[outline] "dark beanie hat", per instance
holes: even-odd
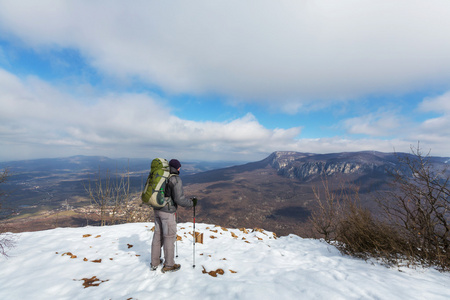
[[[169,163],[169,166],[176,168],[174,169],[179,169],[181,167],[181,163],[176,159],[171,159]]]

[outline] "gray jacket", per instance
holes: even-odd
[[[171,197],[172,201],[167,205],[162,208],[157,209],[164,212],[175,213],[177,209],[178,205],[185,207],[192,207],[193,203],[191,199],[185,197],[181,178],[179,176],[179,171],[172,167],[170,167],[170,172],[172,176],[170,177],[166,186],[165,195],[167,197]]]

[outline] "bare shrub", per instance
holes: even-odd
[[[394,178],[392,190],[388,192],[378,201],[384,210],[389,221],[401,230],[402,234],[407,237],[412,255],[424,264],[439,266],[443,270],[450,268],[450,202],[449,177],[444,169],[438,169],[433,166],[428,152],[425,156],[418,143],[418,147],[411,147],[412,156],[397,156],[403,167],[392,174]]]
[[[119,219],[124,219],[128,220],[132,218],[130,215],[132,212],[130,200],[130,188],[129,171],[124,175],[117,173],[113,179],[108,169],[103,177],[99,169],[98,178],[94,181],[89,180],[85,188],[86,192],[87,192],[92,205],[98,209],[98,214],[100,217],[100,225],[103,226],[108,223],[113,224],[117,223]]]
[[[4,228],[0,225],[0,255],[7,257],[7,250],[13,248],[15,245],[15,240],[13,235],[9,233],[4,232]],[[1,171],[0,176],[0,184],[5,182],[8,178],[10,176],[9,174],[9,170],[6,168]],[[7,194],[0,189],[0,212],[2,208],[2,203]]]
[[[1,231],[0,236],[0,255],[7,257],[8,257],[7,250],[15,247],[16,242],[15,237],[13,234],[6,232],[6,233],[0,228]]]
[[[99,170],[97,179],[88,181],[85,185],[85,189],[89,196],[92,206],[97,209],[100,220],[100,225],[123,223],[142,222],[147,222],[149,218],[149,206],[143,205],[140,196],[141,193],[131,193],[130,174],[128,169],[122,173],[116,172],[113,177],[107,169],[104,175]]]
[[[390,264],[398,263],[405,259],[411,263],[419,263],[426,266],[435,266],[442,270],[450,270],[450,219],[449,178],[446,174],[446,170],[439,170],[432,165],[429,155],[423,155],[418,144],[417,148],[411,147],[412,155],[397,155],[401,166],[393,174],[393,186],[391,190],[383,192],[377,201],[384,211],[377,219],[368,209],[363,208],[360,203],[357,188],[349,188],[354,191],[350,193],[343,183],[338,190],[330,191],[327,180],[322,180],[324,200],[318,190],[313,189],[319,207],[312,213],[311,220],[315,229],[320,234],[329,242],[337,246],[341,252],[354,256],[363,258],[376,257]]]
[[[389,265],[395,264],[399,258],[404,258],[403,254],[407,248],[407,243],[396,228],[387,223],[375,218],[371,212],[367,209],[362,207],[358,199],[354,202],[347,201],[345,205],[346,208],[338,224],[335,244],[340,251],[346,254],[366,259],[372,257],[379,258]]]
[[[0,174],[0,184],[4,183],[7,179],[9,176],[9,170],[10,169],[6,168],[2,170]],[[6,196],[7,194],[1,188],[0,190],[0,211],[2,208],[2,204],[3,200]]]
[[[328,242],[336,237],[336,232],[341,211],[341,197],[331,190],[328,183],[327,177],[322,177],[322,187],[313,187],[313,191],[315,199],[317,203],[318,207],[317,209],[312,211],[310,218],[312,222],[314,228],[320,236],[321,236]]]
[[[369,210],[361,206],[359,195],[359,188],[349,183],[341,182],[337,189],[332,190],[325,176],[322,180],[322,187],[313,189],[318,206],[312,213],[310,218],[316,231],[328,242],[336,246],[342,253],[365,259],[372,257],[380,258],[388,264],[393,264],[398,256],[400,249],[404,248],[405,243],[397,231],[394,227],[375,218]]]

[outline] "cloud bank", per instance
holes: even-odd
[[[352,99],[375,93],[402,92],[430,86],[449,86],[450,76],[450,39],[450,2],[445,0],[417,1],[404,0],[386,1],[345,0],[301,1],[296,0],[264,1],[133,1],[132,5],[125,1],[1,1],[0,6],[0,25],[6,33],[16,36],[23,42],[41,50],[51,47],[72,48],[78,49],[91,65],[109,76],[122,77],[135,76],[144,81],[158,86],[171,93],[185,93],[198,94],[219,93],[236,101],[259,102],[269,106],[275,99],[285,111],[316,108],[331,102]]]
[[[417,136],[411,136],[405,139],[383,139],[378,137],[399,126],[395,115],[370,115],[347,119],[343,122],[348,134],[364,134],[368,137],[357,138],[341,136],[329,138],[301,139],[301,126],[287,129],[267,129],[250,113],[239,118],[223,122],[184,120],[174,115],[169,106],[163,106],[156,95],[129,93],[108,93],[88,100],[76,98],[35,77],[28,77],[22,80],[12,74],[0,69],[0,102],[2,106],[0,113],[0,134],[2,138],[0,157],[7,159],[19,156],[43,157],[101,153],[107,156],[149,157],[161,154],[181,157],[185,159],[207,159],[250,160],[263,157],[273,151],[283,150],[320,153],[331,152],[369,150],[392,151],[408,151],[410,145],[419,139],[426,144],[439,145],[443,138],[447,139],[450,134],[449,128],[448,108],[443,116],[429,119],[412,128],[405,128],[405,132],[416,132]],[[441,102],[447,107],[448,94],[436,98],[424,100],[420,106],[421,110],[435,110]],[[433,147],[433,153],[445,153],[446,149],[443,144],[442,149]],[[443,133],[441,126],[447,128]]]
[[[290,142],[300,134],[301,128],[279,129],[268,130],[261,125],[252,114],[226,122],[215,122],[211,121],[201,122],[181,119],[172,114],[170,108],[163,106],[156,96],[145,94],[108,94],[91,99],[87,102],[64,93],[42,81],[34,77],[27,78],[23,81],[0,68],[0,102],[2,106],[0,113],[0,134],[4,143],[0,156],[16,155],[22,144],[30,151],[39,151],[39,145],[52,146],[55,152],[59,152],[61,146],[72,149],[72,154],[83,152],[100,152],[114,156],[126,154],[139,157],[159,153],[183,154],[187,152],[191,158],[209,157],[213,151],[221,155],[228,153],[229,158],[241,154],[263,153],[276,150],[274,145],[282,145]],[[34,149],[29,149],[29,144],[38,146]]]
[[[12,71],[17,53],[0,49],[0,143],[0,159],[95,154],[114,156],[145,157],[163,154],[188,159],[218,159],[251,160],[262,158],[272,151],[285,150],[316,153],[367,150],[392,151],[406,151],[419,140],[433,150],[432,154],[450,156],[447,146],[450,142],[450,65],[450,2],[446,0],[415,1],[322,0],[318,1],[295,0],[209,1],[120,1],[116,0],[72,1],[0,1],[0,38],[12,44],[13,48],[34,53],[54,66],[68,68],[61,53],[73,51],[99,78],[97,84],[72,73],[59,80],[44,78],[38,74]],[[266,110],[288,115],[337,109],[347,110],[354,103],[367,104],[372,96],[400,95],[428,90],[433,92],[422,101],[411,102],[408,116],[398,107],[378,107],[372,103],[367,110],[340,118],[333,127],[335,134],[319,135],[315,138],[304,138],[303,133],[309,126],[300,120],[297,125],[270,129],[249,110],[220,123],[213,118],[203,121],[177,115],[170,100],[171,96],[187,95],[207,101],[224,101],[231,107],[255,105]],[[146,92],[126,88],[141,84]]]

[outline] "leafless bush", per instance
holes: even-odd
[[[327,241],[336,245],[343,253],[363,258],[374,257],[379,258],[390,264],[397,263],[404,258],[412,263],[419,263],[423,265],[436,266],[442,270],[450,270],[450,220],[449,177],[445,175],[446,170],[436,170],[430,162],[428,155],[424,156],[418,145],[416,149],[411,147],[412,155],[398,156],[402,166],[394,173],[393,187],[390,191],[384,192],[378,201],[384,212],[379,216],[375,217],[369,210],[362,207],[359,201],[359,197],[356,188],[350,194],[344,184],[337,191],[330,191],[327,180],[323,180],[323,199],[317,188],[313,190],[319,207],[312,213],[311,220],[317,232],[323,236]]]
[[[7,250],[12,248],[15,246],[15,242],[13,234],[5,233],[3,227],[0,226],[0,255],[6,256],[7,258]],[[5,182],[9,176],[9,170],[6,168],[1,171],[0,176],[0,184]],[[6,197],[6,193],[4,192],[0,189],[0,210],[1,212],[3,199]]]
[[[336,245],[341,252],[354,256],[366,259],[372,257],[374,257],[382,260],[387,264],[391,265],[396,263],[398,259],[406,257],[404,255],[407,248],[407,243],[398,230],[393,226],[374,217],[372,213],[367,209],[362,207],[358,200],[354,202],[346,202],[346,210],[344,211],[337,227],[336,241]]]
[[[103,177],[99,169],[98,178],[94,181],[89,180],[85,188],[85,189],[88,194],[92,205],[98,209],[98,214],[100,217],[101,226],[108,224],[106,223],[115,224],[120,219],[131,219],[130,215],[132,212],[130,208],[130,187],[129,172],[127,171],[125,175],[120,174],[116,172],[115,178],[112,178],[108,169]]]
[[[9,170],[10,169],[6,168],[2,170],[0,174],[0,184],[4,183],[7,179],[9,176]],[[6,194],[1,188],[0,190],[0,211],[2,208],[2,204],[3,200],[6,196]]]
[[[393,227],[374,218],[370,211],[362,207],[359,198],[359,188],[349,183],[341,182],[337,189],[332,190],[325,176],[322,180],[322,187],[313,189],[318,206],[312,213],[310,218],[316,231],[328,242],[332,243],[342,252],[346,254],[362,258],[374,257],[383,258],[387,261],[391,261],[393,249],[401,248],[402,242],[397,232]]]
[[[314,228],[317,232],[320,235],[328,242],[336,237],[336,232],[340,215],[342,213],[341,206],[341,197],[335,193],[331,191],[328,183],[327,177],[322,178],[322,188],[313,187],[313,191],[315,199],[317,203],[318,207],[317,209],[312,211],[310,218],[312,222]]]
[[[14,248],[16,243],[14,235],[10,233],[6,233],[2,231],[2,233],[0,233],[0,255],[7,257],[8,257],[7,250],[13,248]]]
[[[436,265],[443,269],[450,269],[450,202],[449,177],[444,169],[438,169],[431,164],[429,153],[424,155],[419,145],[411,148],[413,156],[398,156],[399,160],[405,167],[393,173],[394,178],[392,191],[386,192],[384,197],[380,199],[379,203],[384,210],[389,221],[402,231],[403,235],[407,237],[413,255],[424,264]]]
[[[130,174],[128,170],[121,174],[117,172],[113,178],[108,170],[103,176],[99,169],[98,178],[94,181],[90,180],[85,186],[85,189],[89,196],[92,205],[97,208],[101,226],[108,224],[140,222],[144,222],[148,221],[149,215],[149,210],[148,206],[142,206],[141,203],[140,194],[132,194],[130,190]]]

